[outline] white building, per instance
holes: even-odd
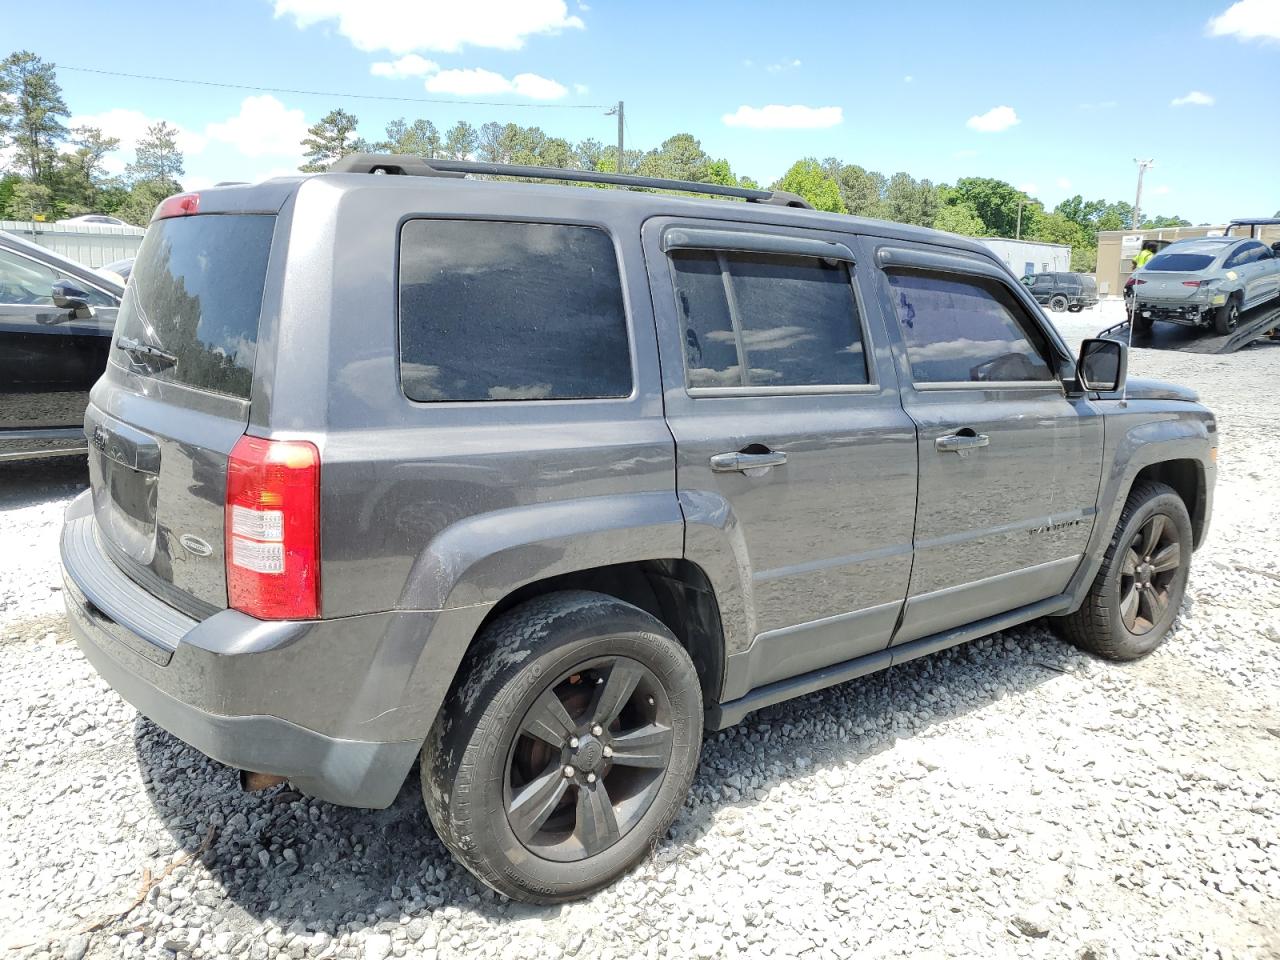
[[[12,233],[94,269],[117,260],[134,257],[145,233],[144,228],[130,225],[121,226],[96,224],[0,220],[0,231]]]
[[[1071,271],[1071,247],[1067,245],[1002,238],[979,238],[979,242],[983,243],[997,255],[1017,277],[1039,273]]]

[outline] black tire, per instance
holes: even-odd
[[[1068,312],[1075,313],[1079,313],[1084,309],[1083,305],[1079,304],[1070,304],[1067,308]]]
[[[515,900],[557,904],[587,895],[613,882],[640,861],[673,822],[688,794],[700,755],[703,711],[699,677],[686,651],[663,624],[637,607],[597,592],[567,591],[540,596],[501,615],[478,637],[423,749],[421,768],[424,803],[438,835],[459,861],[484,883]],[[611,705],[627,690],[615,712]]]
[[[1135,333],[1148,333],[1152,330],[1154,322],[1153,318],[1140,315],[1135,313],[1132,319],[1133,329]]]
[[[1162,642],[1177,615],[1187,584],[1193,541],[1191,522],[1185,504],[1174,490],[1164,483],[1144,482],[1130,493],[1100,568],[1081,608],[1073,613],[1056,620],[1066,639],[1077,647],[1109,660],[1133,660],[1149,654]],[[1170,569],[1156,571],[1152,568],[1168,561],[1170,547],[1175,565]],[[1144,542],[1158,524],[1155,543]],[[1145,578],[1147,587],[1138,586]]]
[[[1224,335],[1231,333],[1238,326],[1239,314],[1239,302],[1234,296],[1229,298],[1226,304],[1218,309],[1214,317],[1214,328],[1217,334]]]
[[[1052,297],[1049,301],[1049,307],[1054,312],[1060,313],[1065,311],[1068,307],[1069,301],[1064,295],[1059,294]]]

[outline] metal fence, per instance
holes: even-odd
[[[118,260],[135,256],[146,230],[140,227],[81,223],[54,223],[0,220],[0,231],[15,234],[92,268],[97,268]]]

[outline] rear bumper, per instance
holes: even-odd
[[[1137,315],[1159,320],[1194,326],[1206,326],[1211,324],[1216,308],[1208,304],[1183,302],[1175,303],[1167,303],[1139,300],[1134,309]]]
[[[425,739],[452,678],[450,647],[460,643],[459,660],[470,635],[464,626],[484,613],[471,608],[439,613],[401,612],[313,622],[265,622],[228,609],[199,622],[168,606],[126,577],[97,544],[87,492],[68,507],[61,543],[67,615],[75,640],[94,668],[126,701],[167,731],[217,761],[236,768],[288,777],[300,791],[346,806],[382,808],[393,802]],[[430,634],[443,662],[439,671],[420,669],[425,638]]]

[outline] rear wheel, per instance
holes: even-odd
[[[1068,298],[1060,294],[1052,297],[1049,302],[1050,309],[1054,312],[1064,312],[1068,307],[1069,303]]]
[[[1192,550],[1191,521],[1180,495],[1163,483],[1144,483],[1131,492],[1103,561],[1082,608],[1057,620],[1066,638],[1076,646],[1110,660],[1131,660],[1147,655],[1162,642],[1177,615],[1186,587]]]
[[[422,753],[422,785],[427,811],[441,839],[469,870],[497,891],[515,899],[546,903],[568,901],[604,887],[630,869],[668,829],[685,799],[698,762],[702,727],[700,682],[688,654],[662,623],[637,607],[598,593],[568,591],[539,597],[504,614],[482,633]]]
[[[1230,333],[1235,329],[1239,321],[1239,301],[1233,296],[1225,305],[1219,308],[1214,317],[1214,325],[1216,333],[1223,335]]]
[[[1154,321],[1151,317],[1135,314],[1132,319],[1133,328],[1135,332],[1142,333],[1147,333],[1152,330]]]

